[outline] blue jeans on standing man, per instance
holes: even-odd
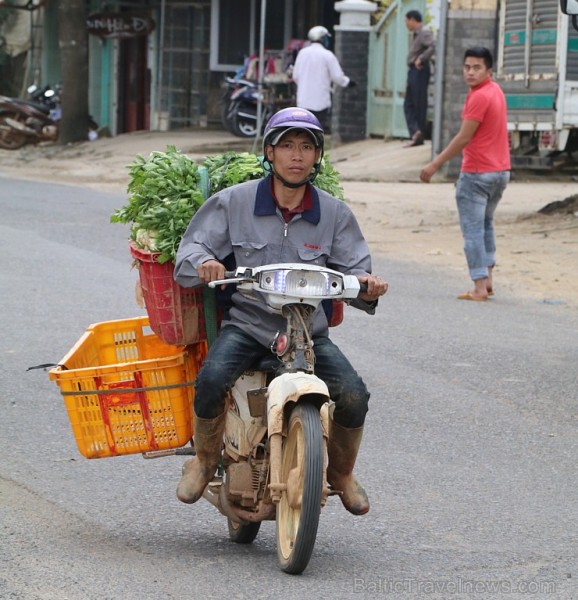
[[[461,229],[464,241],[464,251],[472,281],[489,277],[488,267],[493,267],[495,263],[496,244],[493,223],[493,217],[497,206],[509,181],[510,171],[493,172],[479,173],[461,172],[456,185],[456,197]]]
[[[195,387],[194,411],[197,416],[204,419],[214,419],[223,412],[227,393],[242,373],[255,367],[262,358],[271,355],[271,350],[234,325],[230,325],[222,328],[217,338],[211,347],[196,378]],[[363,381],[337,346],[327,336],[314,336],[315,366],[315,374],[326,383],[331,398],[335,403],[333,418],[341,427],[356,428],[363,425],[368,407],[369,393]]]

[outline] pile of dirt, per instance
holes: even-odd
[[[546,205],[537,212],[547,215],[557,215],[555,214],[569,215],[567,214],[578,216],[578,193],[563,200],[552,202]]]

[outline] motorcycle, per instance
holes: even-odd
[[[41,141],[55,141],[58,136],[58,121],[61,115],[58,92],[49,86],[42,88],[32,86],[27,89],[32,99],[28,100],[0,96],[0,148],[12,150],[17,149],[28,143],[37,143]]]
[[[330,495],[340,493],[329,489],[326,478],[327,448],[331,402],[326,384],[314,374],[315,357],[311,331],[314,311],[324,300],[355,299],[362,288],[357,278],[322,267],[300,264],[275,264],[254,268],[240,267],[226,274],[225,279],[211,282],[210,288],[233,283],[242,294],[262,294],[269,308],[286,319],[286,330],[278,334],[271,347],[272,353],[252,371],[244,373],[236,382],[229,396],[220,467],[202,495],[228,519],[229,538],[234,542],[244,544],[253,542],[264,520],[275,520],[278,562],[282,570],[291,574],[301,574],[309,563],[315,544],[321,509]],[[179,454],[194,454],[194,447],[145,453],[145,458]]]
[[[259,92],[258,83],[250,80],[227,77],[224,84],[225,90],[221,99],[221,120],[225,128],[238,137],[255,137],[258,129],[257,122],[257,107],[260,97],[263,101],[266,96],[266,89]],[[262,123],[266,122],[273,113],[272,108],[263,103],[262,108]]]
[[[234,77],[227,77],[223,85],[224,91],[220,101],[221,107],[221,120],[225,128],[238,137],[255,137],[259,129],[257,122],[258,105],[261,101],[261,131],[264,125],[275,112],[281,108],[295,104],[293,89],[289,87],[281,93],[276,90],[275,83],[266,82],[261,85],[255,81]]]
[[[0,148],[11,150],[16,150],[27,144],[35,144],[47,141],[57,141],[59,132],[59,122],[61,117],[60,96],[59,88],[54,89],[49,86],[41,88],[30,86],[27,90],[31,97],[29,100],[0,96]],[[89,116],[89,139],[95,139],[98,126]]]
[[[222,84],[223,92],[219,102],[220,106],[220,110],[221,122],[225,129],[234,135],[238,135],[234,126],[234,113],[231,112],[231,98],[233,94],[236,94],[241,87],[252,86],[252,82],[238,77],[226,77]]]

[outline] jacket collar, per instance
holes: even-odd
[[[268,175],[266,178],[260,181],[257,190],[254,212],[255,216],[264,216],[276,214],[277,206],[271,192],[271,175]],[[310,184],[305,184],[310,186],[312,197],[312,208],[301,213],[302,218],[315,225],[319,224],[320,218],[320,205],[318,192],[315,187]]]

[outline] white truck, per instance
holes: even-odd
[[[550,169],[569,159],[578,160],[571,153],[578,151],[578,32],[574,29],[571,18],[561,12],[558,0],[502,0],[500,8],[498,61],[494,69],[496,79],[505,92],[508,109],[508,127],[510,134],[513,168]]]

